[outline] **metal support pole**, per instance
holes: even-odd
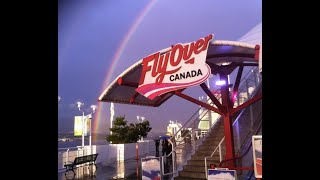
[[[66,160],[67,163],[69,160],[69,149],[67,149]]]
[[[249,106],[250,116],[250,123],[251,121],[250,127],[250,131],[253,131],[254,120],[253,115],[253,109],[252,105]]]
[[[247,97],[247,101],[250,97],[249,88],[249,84],[248,80],[245,81],[246,85]]]
[[[89,129],[90,127],[89,131],[90,129],[89,140],[89,144],[91,150],[91,144],[92,146],[91,142],[92,144],[92,138],[91,125],[92,118],[90,118],[90,125]]]
[[[237,138],[236,136],[237,142],[237,151],[239,154],[241,150],[240,147],[241,147],[240,136],[239,121],[237,121],[236,124],[235,128],[236,126],[236,132]]]
[[[228,112],[224,117],[224,128],[225,138],[226,154],[225,159],[231,159],[235,157],[234,149],[233,134],[232,129],[231,118]],[[230,161],[229,166],[234,167],[234,161]]]
[[[250,117],[250,123],[251,121],[250,127],[251,132],[253,129],[252,130],[253,124],[253,117],[252,106],[249,107]],[[251,95],[250,96],[249,88],[249,84],[247,79],[246,81],[246,85],[247,95],[247,99],[249,99]],[[256,76],[254,75],[254,79],[256,79]],[[254,71],[252,72],[254,73]]]
[[[222,104],[225,108],[226,112],[223,116],[224,122],[224,131],[225,137],[226,155],[225,159],[230,159],[235,157],[234,148],[233,136],[232,123],[232,119],[230,111],[232,109],[229,109],[231,103],[230,98],[229,91],[229,87],[228,89],[229,84],[228,84],[221,87],[221,94]],[[220,79],[223,80],[227,80],[227,75],[225,74],[220,74]],[[234,161],[230,161],[229,166],[234,167]]]
[[[241,95],[240,94],[238,90],[237,92],[237,106],[236,107],[240,105],[240,98],[243,98],[239,96]]]
[[[256,88],[260,82],[260,77],[259,76],[260,74],[258,69],[257,71],[256,69],[255,74],[257,78],[257,83]]]
[[[253,73],[255,85],[255,87],[257,87],[259,82],[259,76],[257,76],[256,72],[257,71],[253,69],[252,71]]]
[[[229,92],[231,91],[231,87],[229,87],[230,83],[230,75],[227,75],[228,82]]]
[[[192,131],[192,144],[193,152],[195,152],[196,138],[195,128],[193,128]]]
[[[84,121],[84,113],[82,110],[82,147],[84,147],[84,126],[85,128]]]
[[[175,140],[174,139],[174,142],[172,142],[172,147],[171,145],[172,149],[171,151],[172,155],[171,153],[172,159],[173,172],[176,172],[176,167],[175,154],[174,150],[175,146],[175,142],[174,144]]]
[[[221,142],[219,145],[219,160],[221,163],[222,159],[222,155]]]
[[[138,148],[138,143],[136,143],[136,160],[140,159],[139,158],[138,152],[139,150],[138,151],[139,146]]]

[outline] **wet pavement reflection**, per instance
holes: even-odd
[[[97,166],[92,165],[88,166],[88,165],[75,168],[75,176],[71,170],[65,176],[65,171],[58,172],[58,179],[61,180],[101,180],[120,179],[124,179],[141,180],[141,158],[144,158],[148,156],[154,156],[158,157],[162,155],[162,153],[160,154],[154,151],[147,154],[140,156],[138,160],[134,158],[123,161],[118,161],[108,165],[97,164]],[[187,155],[187,153],[191,151],[191,146],[186,144],[179,147],[176,152],[177,168],[183,162]],[[164,169],[165,173],[172,172],[172,158],[170,157],[165,160]],[[163,176],[163,180],[171,179],[172,175]]]

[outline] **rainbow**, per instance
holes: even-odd
[[[114,55],[107,71],[106,77],[103,83],[102,89],[100,94],[101,94],[111,81],[111,78],[114,71],[115,67],[121,56],[126,47],[126,46],[130,39],[141,23],[144,18],[156,3],[156,0],[151,0],[143,9],[136,18],[121,42]],[[93,132],[97,132],[100,122],[103,119],[101,118],[103,107],[103,102],[98,102],[98,107],[96,112],[93,118]]]

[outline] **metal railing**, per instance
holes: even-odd
[[[212,157],[218,150],[219,154],[219,159],[221,163],[222,159],[222,154],[221,145],[224,141],[225,137],[223,137],[221,141],[220,141],[218,145],[215,149],[210,156],[205,157],[205,169],[206,177],[208,177],[207,170],[207,159]]]
[[[261,82],[261,76],[258,77],[260,78],[256,80],[252,80],[252,78],[256,78],[257,74],[255,73],[259,73],[258,69],[257,67],[253,67],[247,72],[245,76],[242,77],[241,82],[242,82],[239,89],[238,90],[238,94],[240,94],[242,92],[247,92],[248,90],[248,86],[251,84],[247,82],[249,81],[258,82],[258,83]],[[186,128],[190,121],[193,122],[187,127],[190,128],[195,127],[210,110],[206,109],[200,114],[199,115],[199,111],[203,108],[201,107],[199,107],[195,112],[179,130],[173,135],[171,139],[176,138],[179,132]],[[240,96],[242,97],[238,98],[237,97],[238,101],[237,105],[244,103],[248,98],[249,97],[245,98],[245,96]],[[207,129],[208,132],[207,133],[211,132],[211,130],[215,123],[214,122],[208,130]],[[210,105],[213,105],[213,102],[209,99],[208,98],[207,103],[210,103]],[[213,93],[213,94],[221,90],[219,89]],[[217,99],[219,101],[220,99],[220,95]],[[242,87],[246,87],[245,91],[243,91],[244,88]],[[218,117],[215,122],[217,122],[217,120],[221,117]],[[240,99],[242,99],[241,103],[240,102],[239,103]],[[239,97],[239,95],[236,96]],[[206,131],[204,130],[203,130],[201,131]],[[253,75],[252,73],[253,71]]]
[[[88,155],[92,154],[92,150],[91,148],[87,148],[85,147],[80,146],[76,147],[72,147],[62,148],[58,148],[58,172],[65,170],[64,165],[66,162],[70,162],[74,161],[75,158],[81,156]],[[79,166],[84,166],[82,165],[76,165]],[[60,164],[60,168],[59,166]],[[60,155],[62,156],[59,156]]]
[[[205,167],[206,177],[208,177],[207,170],[207,159],[212,157],[218,150],[219,153],[219,162],[220,162],[219,166],[221,166],[224,162],[232,160],[232,159],[228,159],[222,160],[222,150],[221,145],[224,141],[225,137],[223,137],[221,141],[220,141],[218,145],[215,149],[210,156],[205,157]],[[250,150],[251,144],[248,144],[250,145],[246,148],[245,153],[244,153],[238,157],[234,158],[233,159],[239,159],[244,157],[249,151]],[[256,130],[255,130],[253,134],[257,134],[261,129],[262,125],[262,121],[260,121],[258,126]],[[241,145],[241,148],[245,143],[245,142],[249,136],[247,135],[252,133],[249,131],[243,141]],[[244,111],[243,109],[241,113],[238,117],[233,124],[233,126]],[[261,111],[256,119],[258,121],[261,117],[261,113],[262,115]]]
[[[205,166],[206,178],[207,176],[207,159],[212,157],[218,150],[219,154],[219,160],[221,163],[222,159],[222,151],[221,144],[224,142],[225,136],[223,136],[222,140],[221,140],[216,148],[212,153],[210,156],[205,157]],[[238,121],[244,112],[244,110],[242,110],[236,119],[233,123],[232,126],[234,126]]]
[[[207,159],[212,157],[217,151],[219,152],[220,164],[222,161],[222,156],[221,151],[222,151],[221,147],[221,143],[223,142],[225,137],[223,137],[219,144],[216,148],[212,153],[210,156],[205,157],[205,169],[206,177],[208,177],[207,172]],[[234,122],[233,122],[232,126],[233,126],[238,122],[242,115],[242,113],[244,113],[246,109],[243,109],[238,116]],[[247,138],[251,132],[250,130],[246,135],[242,142],[240,148],[241,146],[240,150],[241,149],[247,139]],[[256,92],[257,87],[256,89],[255,87],[255,89],[250,95],[251,98]],[[258,115],[258,116],[255,121],[255,122],[260,119],[261,113],[261,111]],[[262,124],[261,123],[260,121],[260,125],[258,129],[258,130],[260,129]]]
[[[170,140],[169,143],[170,143],[172,148],[171,152],[167,155],[161,157],[162,173],[163,176],[172,175],[170,174],[175,174],[176,172],[176,167],[175,169],[176,164],[175,157],[176,153],[175,153],[174,149],[177,149],[174,146],[175,143],[172,143]],[[172,159],[172,163],[173,171],[168,173],[165,173],[164,170],[164,158],[170,157],[168,156],[173,156],[171,157]]]
[[[198,129],[197,127],[199,123],[207,113],[211,112],[211,111],[207,109],[203,111],[199,115],[199,111],[203,108],[201,107],[197,109],[197,110],[179,130],[172,136],[171,140],[174,140],[178,134],[182,129],[186,129],[187,125],[189,124],[188,128],[187,129],[191,128],[191,132],[186,133],[185,134],[185,135],[180,137],[183,139],[190,135],[190,133],[192,133],[192,138],[191,142],[193,143],[193,150],[191,154],[188,154],[188,158],[176,169],[179,169],[186,164],[186,162],[202,143],[204,139],[206,139],[211,132],[211,131],[216,124],[221,118],[221,116],[217,117],[214,123],[210,125],[210,128],[208,129],[206,134],[201,138],[197,139],[194,137],[196,129]],[[258,67],[252,67],[246,74],[246,75],[241,78],[240,85],[237,94],[236,98],[238,102],[233,104],[236,106],[242,104],[252,97],[252,95],[255,94],[255,91],[262,81],[262,76],[259,74]],[[172,150],[170,154],[164,157],[167,157],[173,154],[175,154],[176,148],[183,144],[185,144],[180,141],[176,146],[172,146]],[[173,162],[173,171],[170,173],[164,174],[164,172],[163,171],[163,175],[175,174],[177,172],[175,168],[176,162],[175,163],[175,158],[172,158]],[[213,105],[213,104],[209,98],[207,102],[211,104],[209,105]],[[250,91],[249,87],[253,87],[253,91],[249,92]],[[244,92],[248,93],[245,95],[241,95],[241,93],[246,93]],[[220,100],[220,97],[216,99]],[[200,129],[202,130],[200,131],[206,131],[204,130]],[[254,82],[253,86],[252,82]],[[216,92],[220,90],[215,91]],[[162,166],[164,166],[163,163]],[[188,123],[191,122],[190,124]]]
[[[243,158],[246,154],[247,155],[252,145],[252,142],[248,143],[250,144],[244,149],[246,149],[244,153],[241,155],[237,157],[223,160],[224,161],[220,161],[219,166],[222,166],[222,164],[228,161],[239,159]],[[254,133],[253,134],[253,135],[257,135],[261,129],[262,127],[262,121],[260,121],[258,126]],[[260,114],[258,118],[260,117],[261,113]],[[251,137],[250,138],[251,140]]]

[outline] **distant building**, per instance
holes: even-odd
[[[192,139],[188,136],[189,137],[183,137],[187,135],[187,132],[191,131],[191,128],[185,128],[181,129],[182,127],[182,124],[177,122],[177,121],[175,122],[170,120],[168,125],[167,128],[167,135],[171,136],[175,135],[175,140],[178,141],[183,141],[187,138]],[[180,132],[180,128],[181,130]]]
[[[205,135],[210,128],[217,120],[220,116],[219,114],[214,112],[215,111],[207,110],[206,108],[202,107],[200,107],[199,114],[199,121],[200,119],[198,126],[199,131],[198,132],[197,137]],[[216,107],[212,102],[212,100],[207,96],[204,97],[199,97],[199,100],[211,104],[215,107]],[[220,97],[221,97],[220,91],[216,91],[214,92],[213,92],[216,98],[219,99],[220,103],[221,103]]]
[[[167,135],[173,136],[173,135],[177,133],[177,132],[179,133],[177,134],[181,136],[181,132],[178,132],[180,129],[181,129],[182,125],[181,123],[175,122],[170,120],[169,123],[169,125],[167,127]]]

